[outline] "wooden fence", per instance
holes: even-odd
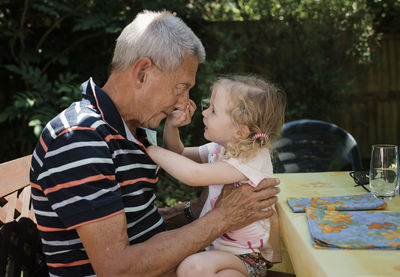
[[[351,133],[355,138],[359,145],[363,159],[364,161],[369,160],[371,145],[376,144],[391,144],[400,145],[400,35],[385,35],[378,50],[375,62],[369,66],[368,73],[360,78],[359,86],[352,93],[350,100],[350,106],[347,112],[339,116],[336,123]],[[364,163],[366,169],[370,165]]]

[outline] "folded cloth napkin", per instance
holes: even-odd
[[[383,200],[375,198],[370,192],[370,194],[356,195],[346,196],[324,197],[307,198],[297,197],[289,197],[287,200],[290,207],[294,212],[304,212],[306,207],[322,207],[329,210],[366,210],[381,209],[385,209],[387,205]]]
[[[307,207],[306,212],[310,232],[315,248],[330,248],[363,249],[368,248],[391,249],[400,249],[400,212],[366,211],[343,211],[329,210],[313,207]]]

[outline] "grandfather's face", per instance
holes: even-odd
[[[145,91],[141,102],[144,109],[140,116],[140,126],[145,127],[156,128],[164,118],[175,109],[185,109],[189,99],[189,90],[194,86],[196,74],[198,66],[198,61],[196,57],[186,54],[180,67],[176,70],[172,72],[164,73],[156,69],[149,75]]]

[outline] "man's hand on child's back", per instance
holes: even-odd
[[[227,231],[235,230],[248,225],[256,221],[272,216],[275,210],[271,209],[267,209],[277,202],[276,194],[280,193],[280,189],[276,186],[280,184],[280,180],[275,178],[270,178],[266,179],[263,179],[257,187],[253,187],[249,185],[243,185],[235,189],[232,185],[225,185],[215,205],[214,209],[218,209],[225,213],[227,227]]]

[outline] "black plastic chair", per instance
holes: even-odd
[[[337,125],[323,121],[306,119],[284,123],[282,130],[281,137],[276,140],[273,144],[273,151],[274,173],[297,172],[318,172],[331,171],[358,170],[362,170],[362,163],[358,146],[352,135]]]

